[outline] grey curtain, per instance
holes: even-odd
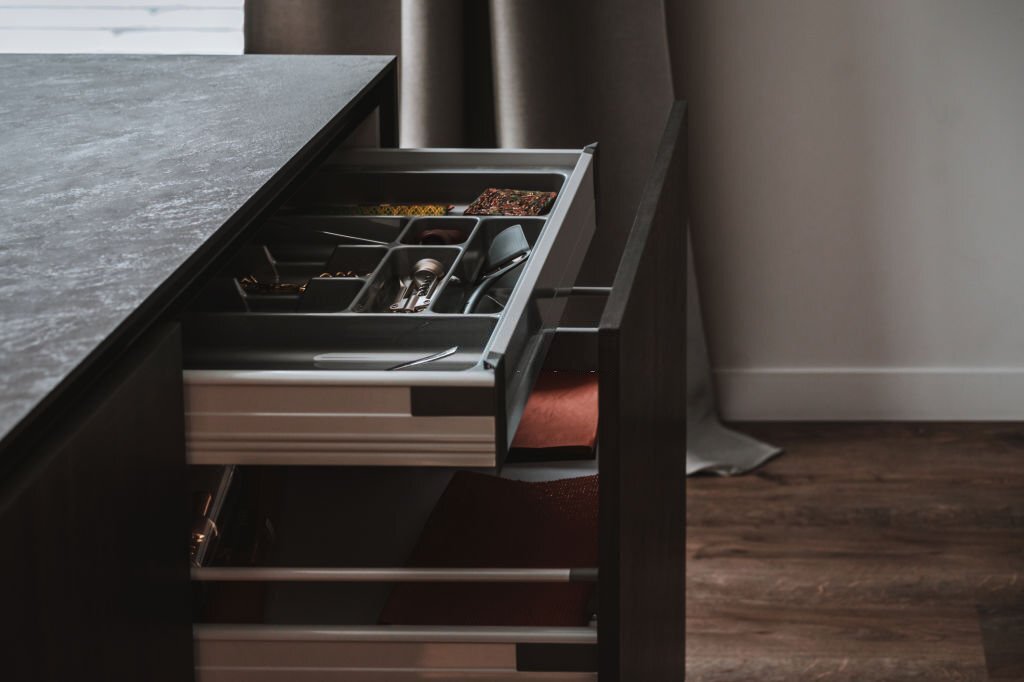
[[[614,274],[673,98],[685,95],[680,53],[672,47],[681,38],[667,28],[683,23],[678,7],[655,0],[312,0],[246,0],[246,51],[257,53],[309,53],[394,54],[400,56],[400,139],[403,146],[580,147],[600,141],[598,231],[584,264],[580,285],[608,285]],[[717,417],[695,280],[690,280],[688,386],[690,395],[687,470],[730,474],[750,470],[779,451],[722,427]]]

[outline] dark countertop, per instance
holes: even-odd
[[[383,71],[393,58],[377,56],[202,56],[76,56],[0,56],[0,330],[0,436],[2,440],[93,352],[302,147]]]

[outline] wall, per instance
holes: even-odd
[[[690,131],[694,195],[693,228],[710,343],[725,416],[739,419],[1024,419],[1024,2],[1012,0],[692,0],[684,13],[684,91],[691,102]]]
[[[0,0],[0,52],[11,53],[64,53],[87,52],[229,54],[241,54],[243,47],[243,0]]]

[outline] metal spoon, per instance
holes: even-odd
[[[321,230],[316,231],[327,236],[335,237],[378,245],[388,245],[388,242],[350,235]]]
[[[398,364],[388,368],[389,371],[405,369],[411,367],[431,362],[448,357],[456,353],[460,347],[454,346],[445,350],[410,361]]]

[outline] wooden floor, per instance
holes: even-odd
[[[913,680],[1024,680],[1024,424],[759,424],[740,426],[745,431],[785,448],[785,453],[753,475],[728,479],[703,477],[688,482],[687,667],[690,682],[832,680],[852,681]]]

